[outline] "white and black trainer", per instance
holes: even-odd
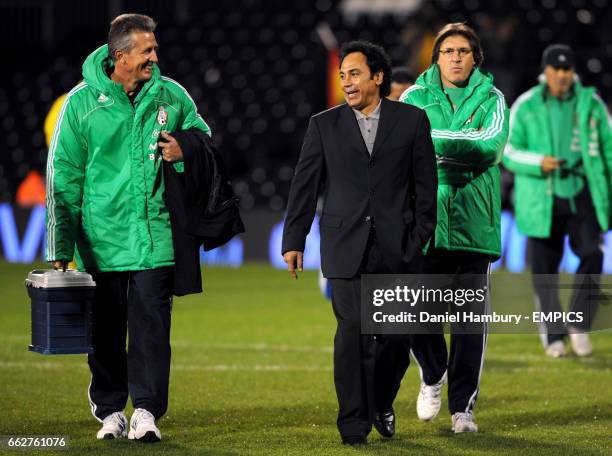
[[[592,354],[593,348],[588,334],[580,331],[580,330],[570,327],[569,330],[569,334],[570,342],[572,350],[577,356],[582,357],[589,356]]]
[[[461,433],[474,432],[478,432],[478,427],[475,421],[474,415],[470,412],[457,412],[452,415],[452,431],[456,434]]]
[[[132,440],[136,440],[147,443],[153,443],[161,440],[161,434],[155,423],[155,418],[150,412],[144,409],[136,408],[131,418],[128,438]]]
[[[97,439],[110,440],[112,439],[123,438],[127,436],[127,432],[128,424],[127,419],[123,411],[118,412],[114,412],[103,419],[102,423],[102,427],[97,434]]]
[[[566,356],[565,344],[563,340],[558,340],[549,344],[546,348],[545,352],[547,356],[554,358],[561,358]]]
[[[421,381],[421,386],[416,405],[418,418],[422,421],[432,421],[438,414],[441,407],[441,391],[443,386],[447,380],[447,372],[445,372],[441,379],[435,385],[428,385]]]

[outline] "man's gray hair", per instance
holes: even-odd
[[[138,14],[123,14],[116,17],[111,23],[108,38],[109,55],[114,62],[116,59],[115,51],[120,51],[129,52],[133,47],[132,32],[154,32],[157,25],[155,21],[149,16]]]

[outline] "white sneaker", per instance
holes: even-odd
[[[115,412],[105,417],[102,423],[102,427],[97,434],[97,439],[102,439],[107,440],[121,438],[127,436],[128,421],[122,410],[121,412]]]
[[[588,356],[592,354],[593,347],[590,341],[589,335],[585,333],[576,332],[576,333],[570,331],[570,334],[569,334],[572,350],[577,356],[582,357]]]
[[[433,385],[428,385],[421,381],[421,386],[416,405],[418,418],[423,421],[429,421],[434,419],[439,413],[441,406],[441,391],[443,386],[447,380],[447,372],[445,372],[439,382]]]
[[[565,346],[563,340],[558,340],[548,345],[545,352],[547,356],[554,358],[558,358],[566,356]]]
[[[128,439],[135,439],[143,442],[150,443],[158,442],[161,438],[161,434],[155,423],[155,418],[150,412],[144,409],[136,408],[132,416],[130,422],[130,429],[128,435]]]
[[[452,415],[452,430],[455,434],[459,433],[474,432],[478,432],[478,427],[475,421],[474,415],[470,412],[462,413],[463,412],[458,412]]]

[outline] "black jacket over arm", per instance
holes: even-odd
[[[422,249],[434,231],[436,222],[437,178],[435,154],[430,134],[430,124],[424,111],[413,106],[383,99],[377,133],[371,157],[368,152],[360,132],[354,112],[346,103],[311,117],[291,186],[283,235],[282,253],[291,250],[303,251],[306,238],[314,217],[319,190],[325,180],[324,206],[320,221],[322,273],[329,278],[351,278],[357,274],[364,253],[371,225],[374,224],[379,245],[388,266],[396,273],[412,271]]]
[[[165,198],[171,220],[175,263],[174,294],[178,296],[201,292],[202,286],[199,249],[202,244],[207,251],[224,244],[237,234],[245,231],[237,206],[238,200],[234,193],[224,168],[223,162],[217,151],[213,141],[207,134],[198,129],[193,129],[172,132],[172,136],[177,140],[183,153],[184,173],[178,173],[171,163],[164,162]]]

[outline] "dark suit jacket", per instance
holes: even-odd
[[[414,270],[422,249],[433,233],[436,222],[437,175],[434,149],[430,135],[430,124],[424,111],[413,106],[383,99],[373,152],[370,157],[364,142],[354,113],[348,105],[344,104],[313,116],[307,130],[291,186],[283,235],[282,253],[291,250],[303,251],[315,213],[320,186],[325,182],[324,204],[320,222],[322,272],[327,278],[351,278],[357,274],[365,249],[371,225],[374,224],[379,246],[387,264],[393,272],[400,273]]]

